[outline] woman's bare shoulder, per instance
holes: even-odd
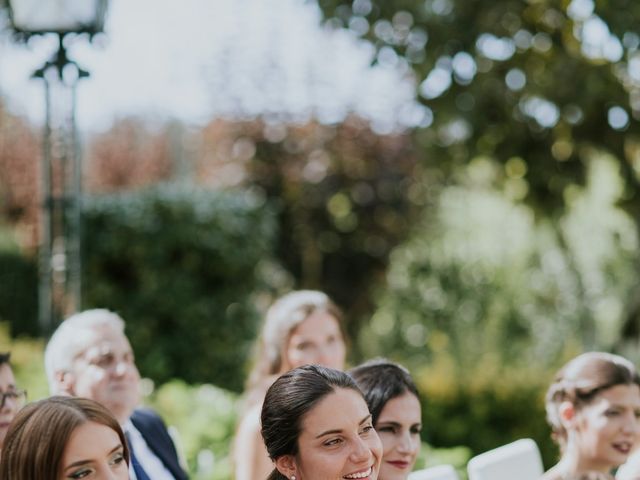
[[[566,475],[564,474],[567,472],[562,471],[559,467],[559,465],[556,465],[550,469],[541,476],[539,480],[564,480]]]

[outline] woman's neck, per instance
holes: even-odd
[[[560,473],[564,476],[569,475],[576,475],[588,472],[602,472],[600,473],[610,474],[613,467],[612,466],[592,461],[592,459],[586,458],[582,455],[577,454],[577,452],[566,452],[558,463],[553,469],[555,472]]]

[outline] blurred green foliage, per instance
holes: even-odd
[[[498,189],[506,187],[495,179],[495,164],[485,159],[473,161],[466,171],[466,185],[446,187],[433,211],[429,211],[408,242],[393,253],[386,292],[363,337],[363,349],[371,354],[401,350],[408,359],[415,355],[420,363],[439,351],[447,351],[463,366],[473,365],[485,355],[492,355],[512,366],[527,366],[533,362],[554,365],[569,352],[598,348],[612,350],[620,337],[625,317],[625,306],[637,286],[638,238],[633,219],[616,205],[620,194],[620,180],[616,163],[605,157],[597,156],[593,158],[588,188],[575,190],[568,210],[553,223],[544,218],[536,219],[534,212],[522,202],[511,200]]]
[[[260,191],[269,202],[277,207],[278,238],[274,250],[279,262],[292,275],[292,288],[314,288],[323,290],[342,307],[346,314],[348,334],[355,337],[362,323],[367,321],[374,303],[369,294],[373,285],[379,285],[384,278],[391,250],[403,241],[421,207],[421,178],[416,166],[416,155],[409,133],[377,135],[363,119],[351,116],[338,125],[324,125],[314,121],[296,125],[266,119],[228,124],[213,120],[199,136],[195,164],[199,172],[213,171],[207,175],[223,183],[225,177],[236,186]]]
[[[186,185],[167,184],[133,193],[97,196],[87,199],[84,208],[83,308],[102,307],[119,312],[127,323],[127,333],[136,352],[141,373],[161,383],[176,377],[188,382],[214,381],[217,385],[234,390],[242,389],[244,365],[257,330],[258,316],[255,310],[256,295],[277,277],[269,260],[275,233],[273,211],[258,198],[244,192],[209,191]]]
[[[525,161],[518,194],[541,211],[551,212],[565,207],[565,190],[575,184],[584,184],[588,162],[582,152],[592,147],[611,153],[618,163],[624,183],[623,202],[637,219],[640,206],[638,183],[640,176],[640,158],[638,154],[640,77],[637,66],[640,40],[633,18],[640,18],[640,4],[623,0],[605,2],[556,0],[527,1],[509,0],[318,0],[319,4],[331,26],[348,28],[353,35],[370,41],[377,49],[373,62],[404,70],[416,79],[418,97],[426,109],[425,118],[414,134],[424,161],[449,176],[476,156],[487,156],[505,166],[515,157]]]
[[[232,478],[231,469],[230,449],[236,425],[239,406],[239,397],[235,394],[209,384],[190,386],[183,382],[176,380],[163,385],[155,391],[144,402],[158,411],[167,422],[179,449],[184,456],[189,470],[194,480],[226,480]]]
[[[446,450],[462,444],[468,449],[469,457],[522,438],[533,438],[539,446],[545,465],[552,466],[558,459],[558,447],[551,441],[549,428],[545,421],[544,394],[554,371],[539,365],[532,365],[528,368],[516,368],[495,360],[483,359],[478,364],[463,371],[455,365],[455,361],[445,354],[440,354],[438,359],[414,370],[414,376],[421,395],[423,410],[423,440]]]
[[[0,325],[0,352],[11,352],[11,362],[18,387],[27,389],[28,401],[38,400],[47,396],[49,391],[44,368],[44,341],[41,339],[36,339],[25,337],[16,337],[11,330],[8,322],[2,322]]]
[[[549,465],[557,455],[544,420],[543,395],[556,369],[570,357],[587,349],[616,350],[626,316],[625,307],[637,288],[638,238],[633,219],[617,206],[622,182],[617,163],[606,156],[593,153],[586,187],[574,189],[568,210],[553,223],[545,218],[537,218],[529,206],[506,195],[508,184],[500,174],[501,166],[487,159],[473,160],[458,183],[443,189],[433,210],[427,212],[408,241],[392,253],[386,291],[380,292],[379,307],[358,338],[367,357],[386,353],[411,368],[424,396],[425,439],[437,446],[467,445],[475,454],[522,437],[536,438]]]

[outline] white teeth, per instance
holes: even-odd
[[[370,467],[367,471],[359,473],[351,474],[343,476],[343,478],[350,479],[355,479],[366,478],[370,476],[372,472],[372,468]]]

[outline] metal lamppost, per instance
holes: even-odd
[[[41,237],[39,255],[39,324],[44,334],[49,334],[62,316],[80,310],[81,300],[81,177],[81,159],[78,145],[75,114],[77,82],[89,74],[67,56],[67,41],[71,37],[84,34],[90,37],[103,31],[107,0],[7,0],[10,21],[17,38],[25,40],[34,35],[55,34],[58,38],[57,50],[49,61],[33,73],[33,77],[44,80],[46,109],[42,159],[42,204]]]

